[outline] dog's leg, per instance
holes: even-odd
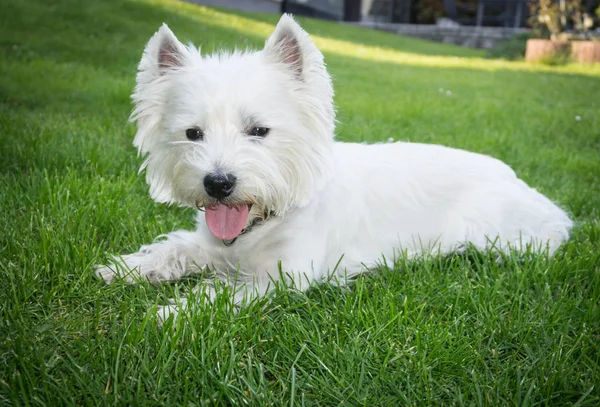
[[[177,299],[170,299],[168,305],[158,307],[157,312],[158,321],[161,325],[171,316],[176,319],[179,314],[187,312],[189,308],[195,306],[203,295],[212,304],[220,290],[215,289],[215,281],[226,287],[230,300],[231,311],[236,313],[243,304],[263,295],[274,288],[276,283],[284,279],[287,287],[303,291],[309,288],[314,281],[314,273],[310,270],[308,275],[303,272],[281,271],[276,267],[270,273],[266,272],[250,275],[243,273],[223,273],[217,272],[208,279],[203,280],[199,285],[194,288],[191,296],[183,296]],[[277,264],[277,260],[272,263]]]
[[[202,272],[206,264],[206,259],[200,246],[197,233],[190,231],[177,231],[164,236],[162,240],[149,245],[142,246],[138,252],[114,258],[111,264],[96,267],[96,275],[104,280],[107,284],[112,282],[115,278],[123,278],[130,283],[134,283],[140,279],[145,279],[154,283],[171,280],[176,280],[186,275]]]
[[[211,275],[194,288],[193,292],[180,298],[170,300],[168,305],[158,307],[157,312],[158,321],[163,324],[171,315],[175,318],[192,308],[204,299],[212,304],[220,290],[214,286],[221,285],[229,297],[232,312],[236,313],[243,304],[263,295],[274,288],[277,283],[284,283],[286,287],[302,291],[306,290],[315,282],[320,280],[323,274],[320,265],[315,270],[315,264],[321,265],[323,258],[318,257],[316,263],[304,257],[297,256],[297,251],[293,249],[295,245],[291,244],[289,248],[290,254],[279,255],[274,253],[262,259],[262,262],[254,264],[251,270],[239,269],[235,269],[235,264],[231,264],[227,267],[213,269]]]
[[[219,284],[223,286],[230,297],[231,312],[236,313],[241,305],[245,302],[261,296],[274,287],[273,283],[267,275],[263,282],[256,278],[242,277],[233,272],[231,274],[225,273],[218,273],[214,274],[209,278],[205,279],[198,285],[194,287],[193,292],[176,299],[169,299],[168,305],[157,307],[157,316],[160,324],[164,323],[172,315],[175,319],[180,314],[185,312],[194,305],[200,303],[202,296],[212,304],[217,296],[217,293],[222,291],[215,288],[215,284]]]
[[[215,288],[213,279],[206,279],[194,288],[192,293],[186,294],[178,298],[169,299],[167,305],[157,307],[156,314],[159,324],[162,325],[169,317],[178,318],[178,315],[187,313],[188,309],[198,305],[202,302],[202,297],[205,296],[207,301],[212,305],[217,295],[217,291]],[[231,284],[222,282],[229,285],[230,292],[233,296],[233,300],[231,307],[232,312],[236,313],[243,299],[247,299],[251,298],[245,290],[248,286],[244,283]]]

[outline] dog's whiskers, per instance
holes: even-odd
[[[264,220],[264,216],[262,216],[263,212],[264,212],[263,207],[255,198],[255,197],[250,194],[246,192],[244,192],[244,194],[253,207],[254,205],[258,210],[258,211],[261,216],[261,220]]]
[[[200,200],[199,199],[195,201],[195,206],[199,211],[204,212],[205,212],[205,207],[204,203]]]

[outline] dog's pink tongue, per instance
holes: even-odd
[[[221,204],[216,204],[206,208],[205,215],[207,225],[212,234],[219,239],[224,240],[230,240],[236,238],[242,231],[246,223],[249,211],[247,205],[228,206]]]

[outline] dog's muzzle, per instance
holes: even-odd
[[[221,200],[230,196],[234,189],[237,179],[233,174],[228,174],[221,172],[214,172],[216,173],[211,173],[205,176],[203,183],[206,193],[210,196],[216,199]]]

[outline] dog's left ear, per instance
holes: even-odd
[[[273,62],[281,64],[285,66],[289,69],[300,79],[305,79],[306,74],[313,64],[323,65],[323,56],[312,41],[309,36],[289,14],[283,14],[278,23],[272,35],[267,39],[264,50],[267,57]]]

